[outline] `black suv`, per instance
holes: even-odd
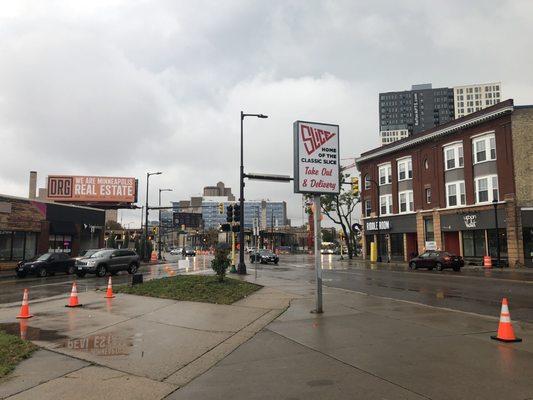
[[[277,265],[279,261],[279,259],[277,255],[276,254],[269,250],[258,250],[260,251],[252,252],[250,255],[250,259],[251,263],[258,262],[262,263],[260,264],[265,264],[271,262]]]
[[[88,273],[96,274],[97,276],[101,277],[105,276],[108,272],[114,275],[120,271],[128,271],[128,273],[133,274],[138,270],[140,262],[140,258],[134,251],[126,249],[105,249],[92,254],[90,257],[77,260],[76,265],[76,273],[78,277],[83,277]]]
[[[75,269],[75,260],[66,253],[45,253],[31,261],[25,262],[24,261],[19,263],[16,269],[16,274],[19,278],[23,278],[29,274],[36,275],[40,277],[45,277],[49,275],[53,275],[57,272],[64,272],[68,274],[74,273]]]

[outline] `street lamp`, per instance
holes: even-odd
[[[161,243],[162,245],[161,238],[161,230],[162,226],[161,219],[161,208],[159,210],[159,220],[158,239],[158,259],[160,260],[162,259],[161,252]],[[173,189],[159,189],[159,207],[161,207],[161,197],[161,193],[165,191],[173,191]]]
[[[497,211],[498,201],[497,199],[493,199],[494,214],[495,222],[496,234],[497,254],[497,262],[496,266],[501,268],[500,259],[500,244],[499,231],[498,216]]]
[[[377,231],[378,231],[376,240],[377,254],[377,262],[382,262],[382,259],[380,249],[380,237],[381,233],[380,224],[380,185],[374,180],[369,178],[367,179],[365,177],[365,182],[367,180],[372,183],[376,186],[377,192]]]
[[[148,204],[149,196],[149,180],[150,176],[155,175],[159,175],[163,173],[161,172],[152,172],[154,173],[147,172],[146,194],[146,198],[145,211],[146,211],[145,218],[145,244],[144,248],[145,252],[144,257],[145,261],[148,257],[148,226],[149,208]]]
[[[244,177],[243,154],[243,123],[245,117],[255,117],[263,119],[268,118],[268,116],[261,114],[247,114],[241,111],[240,116],[240,122],[241,126],[240,135],[240,200],[239,198],[240,206],[240,219],[239,242],[239,262],[237,270],[238,274],[246,274],[246,270],[244,250],[244,185]]]

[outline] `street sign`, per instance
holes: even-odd
[[[339,173],[340,175],[339,134],[339,126],[337,125],[302,121],[297,121],[293,123],[294,135],[294,193],[322,194],[338,194],[340,190]]]
[[[294,143],[294,192],[313,195],[314,241],[316,289],[316,307],[314,312],[323,313],[322,300],[322,276],[321,247],[321,229],[320,225],[321,203],[320,194],[340,194],[340,178],[339,125],[302,121],[297,121],[293,123]]]

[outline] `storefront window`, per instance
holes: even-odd
[[[70,235],[49,235],[49,252],[62,252],[69,253],[71,252],[72,238]]]
[[[497,249],[498,245],[496,235],[496,229],[491,229],[487,230],[489,246],[489,253],[492,258],[497,258]],[[508,255],[507,250],[507,240],[506,229],[499,229],[499,235],[500,257],[503,258],[507,258]]]
[[[463,231],[462,235],[463,237],[463,251],[464,257],[481,257],[485,255],[485,234],[484,230],[473,230],[469,231]]]
[[[37,234],[32,232],[28,232],[27,234],[26,232],[26,239],[25,250],[24,259],[28,260],[33,258],[36,254],[37,246]]]
[[[12,232],[10,231],[0,231],[0,260],[10,260],[11,258],[11,244]]]
[[[13,239],[12,256],[12,260],[22,260],[24,257],[24,251],[25,233],[23,232],[19,232],[15,231],[13,234]]]
[[[425,240],[428,241],[434,241],[434,232],[433,219],[431,218],[426,218],[425,220],[424,218],[425,236]]]
[[[403,260],[404,256],[404,246],[403,235],[404,234],[401,233],[397,234],[392,234],[390,235],[391,245],[391,258],[397,260]]]

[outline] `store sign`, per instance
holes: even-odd
[[[48,176],[47,197],[51,200],[61,202],[100,202],[123,203],[134,203],[136,200],[136,193],[137,183],[135,178],[117,177],[76,176],[75,176]]]
[[[425,249],[428,250],[437,250],[437,246],[435,241],[426,241],[425,244]]]
[[[391,226],[391,225],[389,220],[381,220],[379,223],[379,230],[390,230]],[[372,221],[370,222],[366,222],[366,226],[365,230],[368,231],[374,230],[378,231],[378,225],[377,221]]]
[[[340,191],[339,176],[340,165],[339,140],[339,125],[334,125],[301,121],[297,121],[293,123],[294,131],[294,193],[326,194],[338,194]]]
[[[477,216],[478,215],[474,214],[463,215],[463,220],[466,228],[476,228],[477,222]]]

